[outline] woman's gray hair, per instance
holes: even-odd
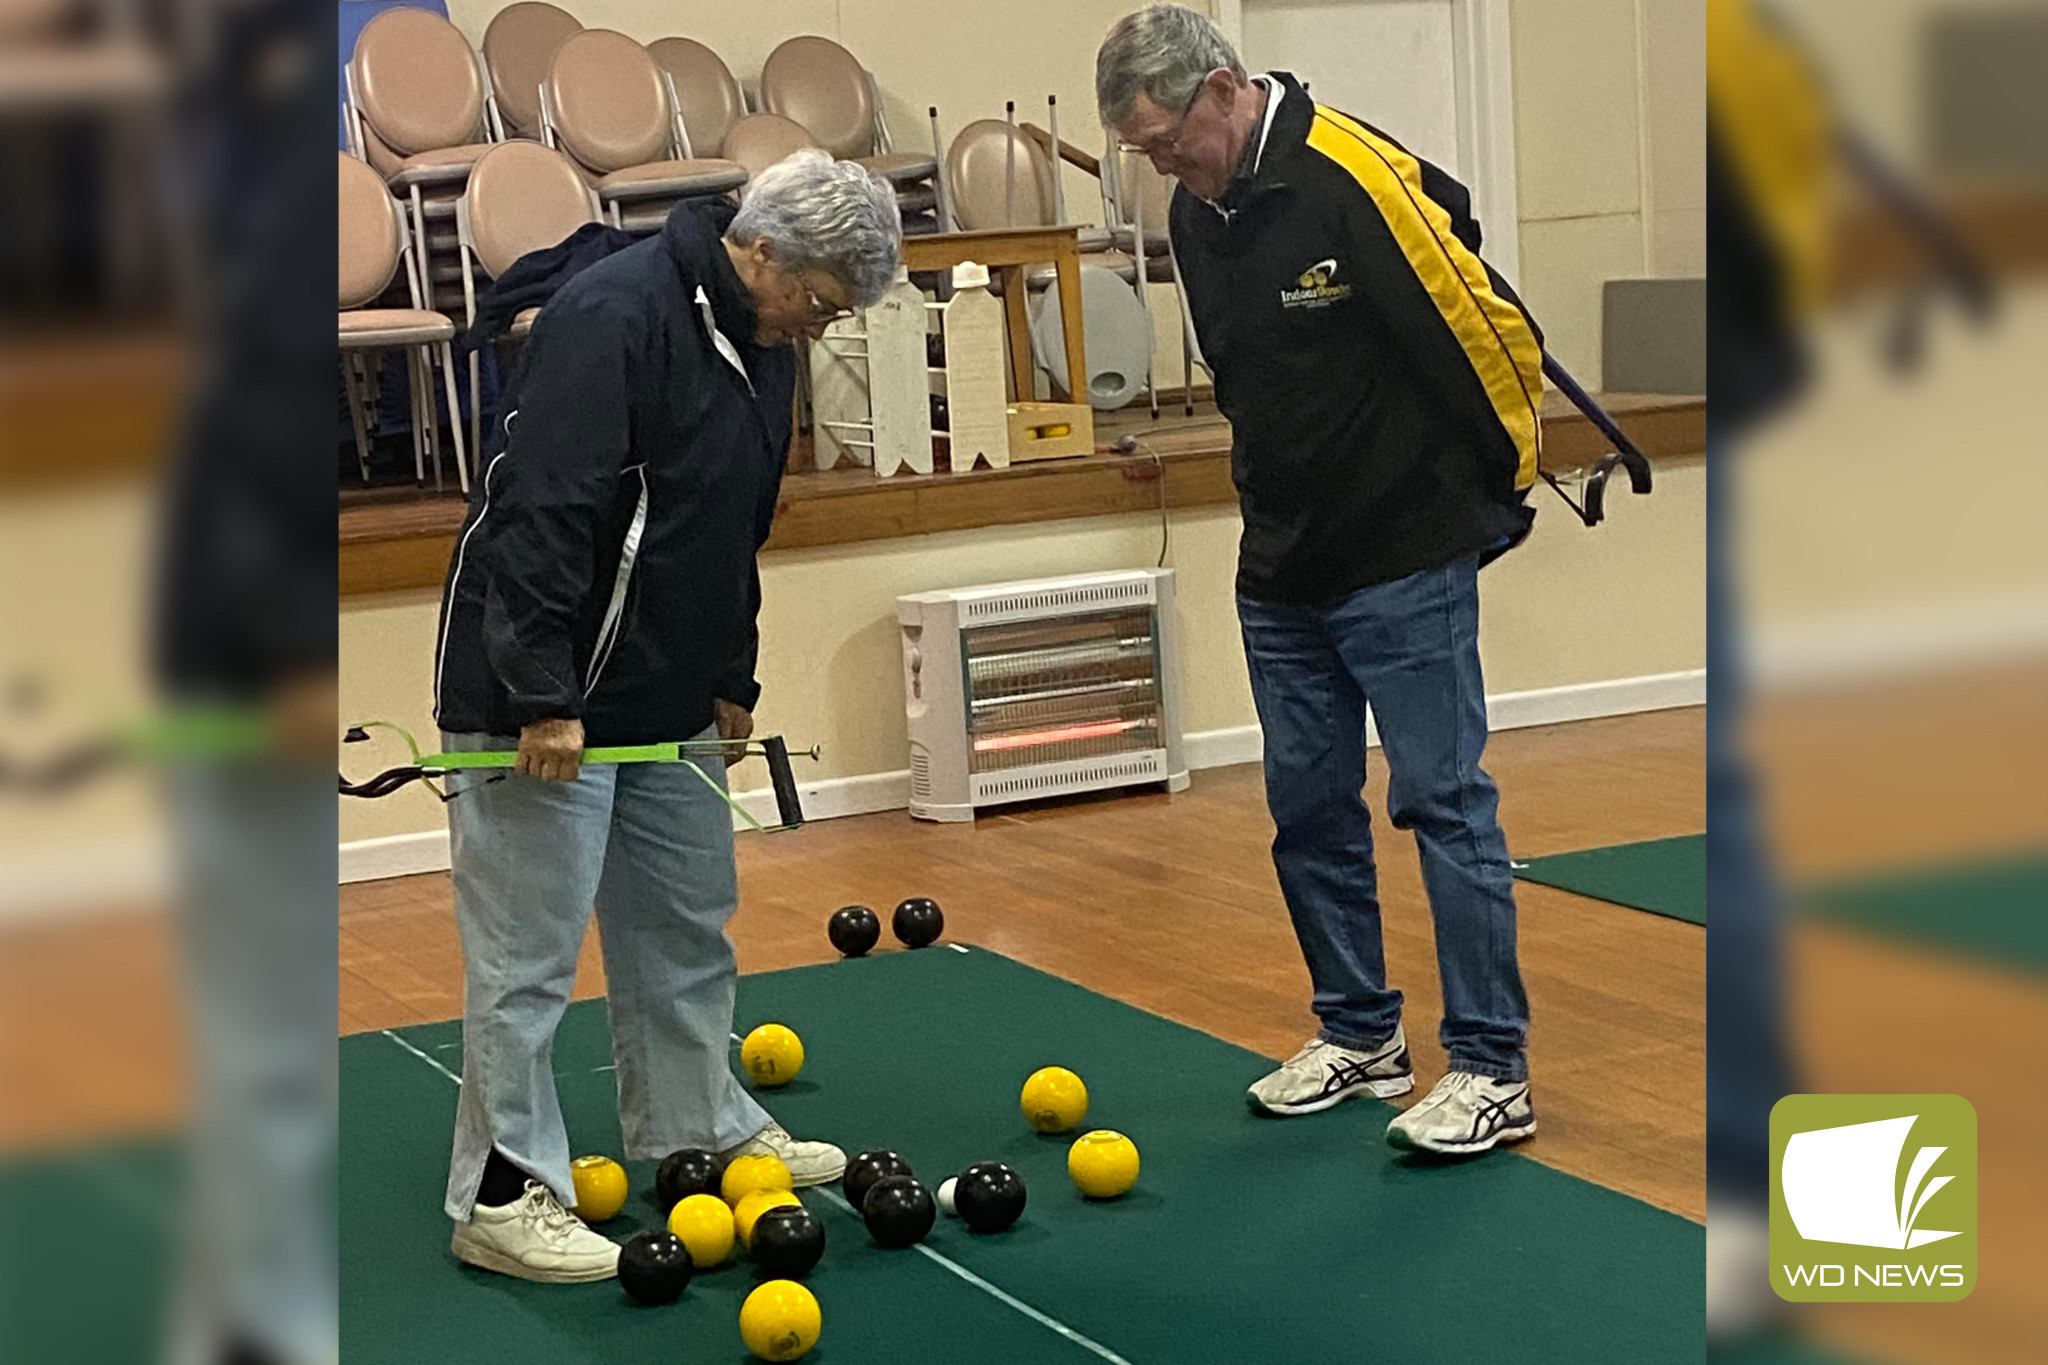
[[[902,227],[896,195],[890,184],[853,162],[835,160],[821,148],[802,149],[756,175],[743,189],[740,207],[725,235],[743,247],[763,237],[774,245],[776,261],[791,270],[816,270],[830,275],[848,288],[857,307],[875,303],[894,280],[901,261]]]
[[[1117,125],[1128,115],[1138,95],[1143,93],[1162,108],[1176,112],[1191,104],[1205,76],[1219,68],[1228,68],[1241,83],[1248,75],[1224,34],[1206,16],[1179,5],[1156,4],[1121,18],[1110,30],[1097,52],[1095,86],[1100,118],[1105,127]]]

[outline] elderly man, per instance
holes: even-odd
[[[737,963],[724,927],[738,905],[730,809],[705,776],[681,763],[581,767],[584,746],[748,737],[756,698],[757,550],[769,531],[790,432],[794,363],[789,342],[880,296],[899,269],[902,226],[892,191],[858,166],[809,150],[757,176],[739,206],[679,206],[659,233],[580,272],[544,308],[503,406],[445,587],[436,671],[437,715],[448,749],[518,748],[515,774],[458,781],[449,806],[456,904],[466,966],[463,1077],[446,1202],[458,1258],[529,1281],[580,1282],[614,1275],[619,1247],[574,1219],[569,1143],[551,1074],[551,1050],[594,905],[603,951],[621,1125],[627,1157],[649,1159],[683,1147],[780,1156],[800,1186],[837,1179],[846,1162],[838,1147],[791,1138],[737,1082],[728,1059]]]
[[[1481,260],[1467,190],[1378,131],[1316,102],[1285,72],[1249,77],[1228,42],[1204,16],[1159,4],[1118,21],[1099,49],[1095,83],[1102,122],[1177,181],[1169,225],[1200,342],[1234,433],[1233,467],[1244,519],[1237,587],[1241,626],[1263,738],[1275,867],[1312,980],[1319,1035],[1249,1092],[1254,1106],[1279,1116],[1319,1112],[1355,1095],[1398,1096],[1414,1087],[1398,992],[1387,986],[1369,811],[1363,799],[1368,702],[1389,762],[1391,821],[1415,834],[1435,928],[1449,1070],[1428,1096],[1391,1121],[1386,1136],[1394,1147],[1475,1153],[1534,1133],[1526,1064],[1527,1005],[1517,963],[1514,895],[1494,784],[1479,764],[1488,731],[1478,649],[1478,567],[1527,535],[1541,389],[1540,335],[1510,290]]]

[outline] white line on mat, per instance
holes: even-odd
[[[1009,1307],[1113,1365],[1132,1365],[1126,1358],[1011,1294],[922,1243],[917,1243],[912,1248],[967,1283],[983,1291]],[[826,1187],[817,1187],[816,1191],[837,1207],[851,1216],[854,1212],[850,1204],[839,1194]]]
[[[462,1084],[461,1078],[450,1071],[437,1060],[390,1029],[380,1031],[400,1047],[416,1056],[459,1086]]]
[[[913,1249],[963,1281],[1112,1365],[1133,1365],[1129,1360],[1006,1291],[920,1242]],[[432,1057],[391,1030],[381,1030],[385,1036],[460,1086],[462,1080]],[[841,1195],[827,1187],[817,1187],[816,1192],[845,1213],[853,1216],[854,1210]],[[733,1041],[741,1041],[738,1034],[731,1034]]]

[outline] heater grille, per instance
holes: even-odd
[[[1105,787],[1164,780],[1168,773],[1163,750],[1120,758],[1090,762],[1062,763],[1047,771],[976,776],[973,780],[974,797],[978,802],[997,802],[1059,792],[1083,791]]]
[[[1111,581],[1029,589],[1018,589],[962,598],[962,625],[976,626],[1060,613],[1082,612],[1126,605],[1148,605],[1156,601],[1153,581],[1148,578],[1122,578]]]

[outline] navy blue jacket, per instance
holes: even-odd
[[[541,312],[483,453],[484,461],[444,587],[436,665],[436,716],[443,731],[511,735],[538,718],[581,718],[591,746],[689,738],[712,722],[714,697],[753,708],[759,586],[755,557],[770,528],[790,434],[794,365],[791,348],[755,346],[756,310],[720,242],[732,209],[683,205],[673,212],[660,234],[601,260],[569,280]]]

